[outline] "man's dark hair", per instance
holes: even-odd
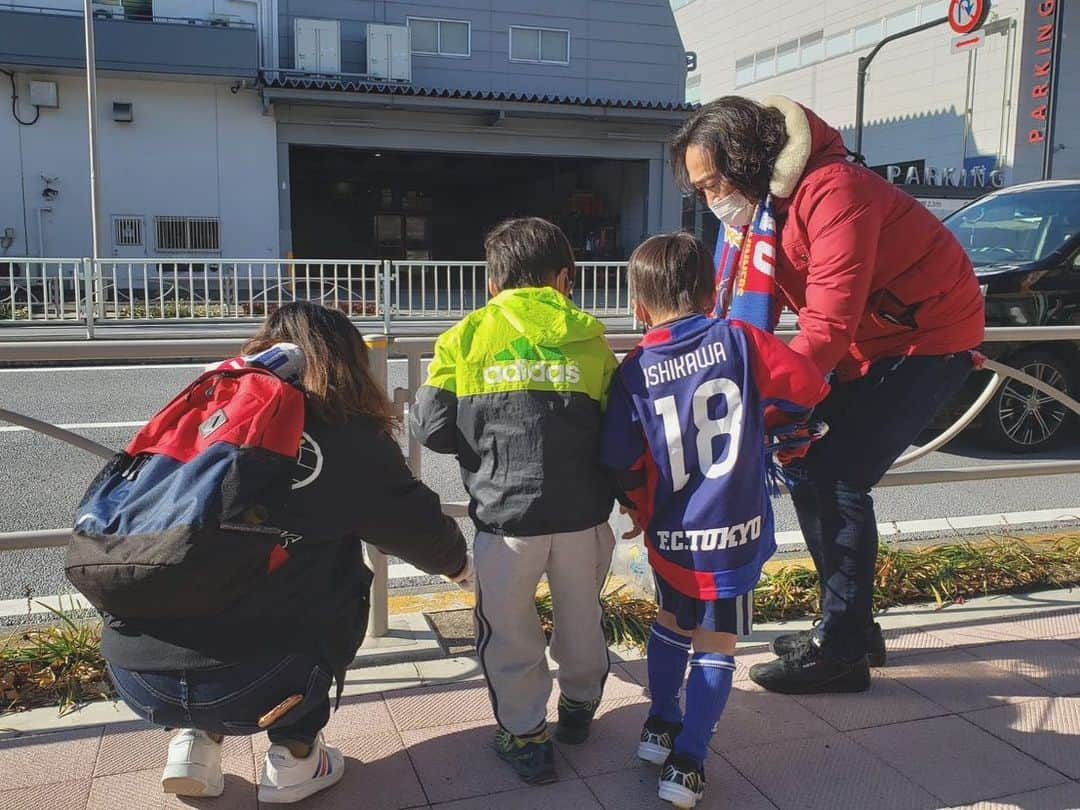
[[[652,237],[639,245],[629,259],[629,279],[634,298],[639,301],[651,312],[677,313],[704,312],[710,309],[715,295],[713,266],[709,252],[701,241],[688,232],[677,232]]]
[[[506,220],[489,231],[484,244],[489,278],[499,290],[522,287],[535,287],[548,285],[563,268],[567,268],[573,277],[575,266],[572,248],[567,238],[560,228],[547,220],[535,217]]]
[[[697,146],[710,155],[715,168],[720,175],[748,198],[755,202],[767,193],[777,157],[787,142],[788,136],[783,115],[778,109],[763,106],[741,96],[724,96],[704,105],[688,119],[671,140],[671,163],[677,183],[686,193],[695,193],[686,168],[686,153],[689,146]]]

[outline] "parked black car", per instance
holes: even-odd
[[[985,294],[987,326],[1080,325],[1080,180],[1038,182],[1008,187],[977,200],[947,217],[944,223],[960,241],[971,258]],[[1011,380],[1006,382],[983,412],[979,425],[985,437],[998,447],[1019,453],[1046,449],[1066,436],[1074,414],[1058,401],[1026,385]],[[1080,340],[1026,343],[988,343],[982,348],[985,354],[1076,396],[1080,381]],[[970,402],[985,386],[988,376],[976,374],[955,407]]]

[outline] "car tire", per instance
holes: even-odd
[[[1064,404],[1010,377],[1004,383],[985,409],[984,431],[988,440],[996,447],[1013,453],[1030,453],[1053,448],[1064,438],[1074,415]],[[1025,350],[1004,360],[1005,364],[1022,371],[1070,394],[1075,391],[1072,371],[1064,358],[1046,350]]]

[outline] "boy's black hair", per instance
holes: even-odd
[[[711,309],[715,294],[714,272],[711,258],[703,243],[689,232],[676,232],[652,237],[639,245],[629,259],[629,279],[634,298],[639,301],[651,312],[688,314],[692,312],[703,313]]]
[[[536,287],[548,285],[563,268],[568,268],[572,279],[575,267],[573,252],[568,239],[559,227],[541,218],[531,217],[506,220],[493,228],[488,234],[484,244],[489,278],[498,290],[522,287]]]

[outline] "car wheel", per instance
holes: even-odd
[[[1008,378],[987,407],[986,429],[990,440],[996,445],[1011,452],[1028,453],[1052,447],[1061,439],[1072,414],[1069,408],[1058,400],[1015,379]],[[1047,351],[1030,350],[1022,352],[1008,359],[1006,364],[1067,393],[1073,392],[1070,369],[1063,359]]]

